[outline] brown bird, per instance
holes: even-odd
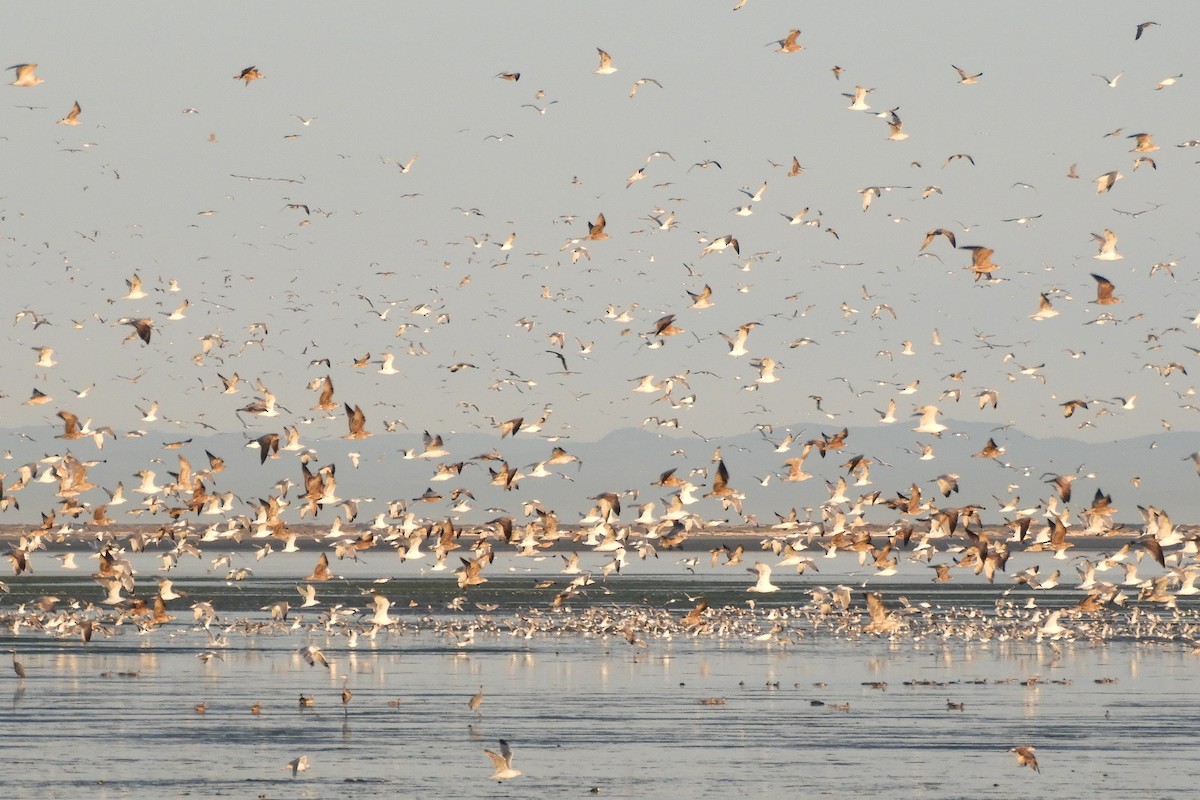
[[[313,410],[318,410],[329,411],[335,409],[337,404],[333,402],[334,388],[330,377],[328,374],[320,384],[321,390],[317,404],[312,407]]]
[[[779,48],[775,52],[784,53],[791,53],[798,52],[804,49],[803,45],[799,44],[797,41],[801,31],[797,29],[791,29],[785,39],[770,43],[773,44],[778,44]]]
[[[1040,773],[1034,747],[1028,746],[1018,746],[1008,750],[1015,754],[1018,766],[1027,766]]]
[[[267,433],[250,442],[250,446],[258,445],[260,452],[260,465],[263,464],[268,457],[278,458],[279,446],[279,434],[275,433]]]
[[[954,232],[943,228],[937,228],[926,233],[922,244],[920,248],[922,251],[931,244],[934,239],[938,236],[945,236],[950,243],[952,247],[957,247]]]
[[[63,420],[64,424],[64,432],[55,437],[70,440],[85,438],[92,435],[81,430],[77,416],[64,410],[57,411],[57,416]]]
[[[509,436],[515,436],[521,429],[524,423],[523,417],[518,417],[500,423],[496,426],[501,429],[501,438],[505,438]]]
[[[1097,283],[1097,296],[1094,302],[1101,305],[1109,305],[1121,302],[1120,298],[1114,296],[1115,286],[1107,279],[1095,273],[1091,275]]]
[[[345,409],[347,415],[349,431],[343,438],[353,440],[369,438],[373,434],[365,429],[365,416],[360,406],[351,407],[347,402]]]
[[[304,580],[324,581],[332,579],[333,576],[329,568],[329,561],[326,554],[322,553],[319,558],[317,563],[311,575]]]
[[[247,86],[254,80],[265,77],[257,68],[256,66],[249,66],[241,71],[239,74],[234,76],[234,79],[241,79],[245,81],[245,85]]]
[[[1078,408],[1088,409],[1088,402],[1083,400],[1070,400],[1059,405],[1063,408],[1063,414],[1065,418],[1070,418]]]
[[[118,320],[117,324],[129,325],[134,328],[134,332],[127,336],[124,341],[128,341],[136,337],[140,337],[145,344],[149,344],[153,328],[153,320],[146,318],[137,318],[126,317]]]
[[[972,270],[975,274],[975,281],[979,281],[983,276],[989,276],[991,272],[1001,267],[992,263],[990,259],[994,252],[992,249],[980,246],[963,246],[957,249],[964,249],[972,251],[972,265],[966,269]]]
[[[599,213],[594,223],[589,222],[587,240],[598,241],[608,239],[609,235],[605,231],[606,220],[603,213]]]
[[[654,329],[650,334],[654,336],[665,337],[677,335],[685,332],[685,330],[675,324],[676,315],[669,314],[656,321],[654,325]]]
[[[997,458],[1005,453],[1005,448],[999,446],[995,443],[994,438],[990,438],[979,452],[973,455],[973,457],[986,458]]]
[[[1071,496],[1071,486],[1077,476],[1073,474],[1066,475],[1056,475],[1047,480],[1046,483],[1052,483],[1058,490],[1060,498],[1064,503],[1070,502]]]

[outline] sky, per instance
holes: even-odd
[[[532,436],[567,447],[635,427],[713,444],[760,430],[801,440],[845,426],[871,430],[893,399],[897,428],[915,428],[914,408],[936,404],[949,437],[969,426],[974,438],[950,449],[968,457],[986,428],[1094,445],[1158,436],[1162,472],[1188,471],[1199,425],[1191,375],[1197,338],[1192,185],[1200,150],[1177,146],[1198,138],[1188,39],[1200,12],[1182,3],[1145,13],[1124,3],[1004,4],[964,10],[960,4],[798,4],[751,0],[735,11],[732,3],[607,3],[600,10],[558,3],[151,5],[120,17],[95,4],[64,4],[62,15],[23,5],[8,13],[7,63],[36,63],[40,86],[0,86],[0,250],[8,278],[0,309],[7,380],[0,406],[0,442],[14,466],[68,450],[100,459],[106,487],[144,467],[147,444],[224,434],[249,439],[296,424],[328,461],[365,446],[392,477],[370,493],[420,494],[433,463],[400,463],[402,450],[421,447],[420,431],[500,437],[493,420],[550,418]],[[332,378],[336,402],[362,406],[372,439],[345,443],[345,414],[315,411],[311,380]],[[103,448],[59,439],[61,409],[119,434]],[[991,279],[974,282],[970,254],[939,237],[921,251],[926,232],[940,228],[994,252]],[[248,476],[239,491],[263,497],[277,479],[300,472],[292,454]],[[908,488],[911,454],[874,453],[869,433],[852,446],[897,467],[885,494]],[[271,419],[236,413],[258,395],[259,380],[286,410]],[[155,320],[150,344],[127,340],[123,318]],[[753,321],[744,356],[731,357],[724,337]],[[574,488],[573,505],[609,487],[598,472]],[[1103,230],[1116,233],[1121,260],[1095,260]],[[632,392],[642,375],[674,379],[670,392]],[[39,494],[8,519],[36,518],[55,498]],[[1097,305],[1095,272],[1114,284],[1119,304]],[[1014,478],[993,476],[971,496],[1005,492]],[[737,237],[741,251],[701,252],[723,235]],[[856,86],[869,87],[869,111],[847,109]],[[763,357],[776,361],[776,383],[756,382]],[[670,465],[653,460],[633,476],[644,484]],[[678,336],[653,336],[656,321],[673,314]],[[901,119],[905,140],[889,141],[888,109]],[[598,47],[610,53],[617,72],[598,76]],[[1124,177],[1101,194],[1094,178],[1115,169]],[[1058,316],[1031,320],[1044,292]],[[1134,152],[1136,133],[1150,133],[1157,150]],[[584,241],[600,213],[609,239]],[[265,76],[247,85],[234,77],[253,64]],[[793,27],[803,50],[776,52]],[[148,297],[123,300],[136,273]],[[998,407],[979,408],[976,394],[997,390]],[[1023,492],[1044,494],[1036,464]],[[38,366],[38,347],[53,347],[53,367]],[[80,125],[57,125],[77,100]],[[237,373],[240,388],[224,395],[220,378]],[[714,306],[689,307],[707,284]],[[377,372],[388,351],[399,374]],[[53,401],[26,405],[35,387]],[[781,469],[767,446],[762,469]],[[881,187],[864,211],[863,189]],[[1088,402],[1066,418],[1064,402]],[[157,421],[139,412],[157,400]],[[979,78],[965,85],[953,65]],[[201,356],[201,337],[219,342]]]

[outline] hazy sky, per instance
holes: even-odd
[[[1194,182],[1200,150],[1176,146],[1198,137],[1190,39],[1200,12],[1185,3],[1143,12],[1125,3],[995,4],[803,4],[733,0],[699,3],[170,4],[122,8],[79,2],[56,14],[26,3],[6,15],[8,63],[37,63],[41,86],[2,87],[0,245],[8,278],[0,318],[31,308],[51,324],[20,320],[0,344],[9,373],[0,407],[1,427],[43,426],[36,442],[5,436],[16,463],[65,450],[54,413],[61,408],[120,432],[143,428],[162,441],[244,428],[235,411],[253,400],[259,378],[288,410],[274,419],[249,419],[251,436],[309,419],[305,439],[335,439],[346,432],[343,414],[323,419],[308,381],[330,374],[338,400],[361,406],[378,437],[385,419],[403,419],[410,430],[389,434],[392,451],[419,446],[421,429],[450,434],[555,410],[539,435],[586,441],[657,415],[710,437],[743,434],[757,424],[818,430],[874,425],[891,398],[906,429],[915,406],[938,404],[949,427],[966,420],[1097,442],[1162,432],[1179,438],[1200,429],[1190,377],[1165,366],[1193,367],[1196,327]],[[994,251],[995,281],[973,282],[970,254],[939,237],[918,257],[925,232],[939,227]],[[630,391],[644,375],[681,375],[668,396]],[[124,316],[155,320],[152,343],[125,342]],[[590,255],[572,263],[571,250],[600,212],[610,239],[580,242]],[[1094,260],[1103,230],[1116,232],[1121,261]],[[736,359],[720,335],[759,322]],[[1113,282],[1120,304],[1097,306],[1095,272]],[[700,257],[707,242],[729,233],[742,247]],[[661,340],[648,334],[667,313],[684,332]],[[846,109],[857,84],[869,88],[870,113]],[[908,139],[889,142],[886,110],[895,108]],[[777,383],[755,384],[761,357],[775,359]],[[715,306],[697,311],[687,296],[708,284]],[[1035,322],[1039,294],[1047,292],[1058,316]],[[1125,177],[1100,195],[1093,178],[1116,169]],[[597,47],[610,52],[616,73],[597,76]],[[218,373],[243,379],[236,395],[221,395]],[[974,395],[997,389],[1000,407],[980,410]],[[1133,153],[1135,133],[1151,133],[1157,150]],[[136,407],[158,400],[160,421],[143,422]],[[136,272],[150,296],[122,300]],[[253,64],[266,76],[247,86],[233,76]],[[38,367],[35,347],[54,347],[55,367]],[[383,353],[395,353],[397,376],[376,373]],[[200,359],[200,337],[216,334],[225,342]],[[803,51],[775,52],[793,27]],[[864,212],[861,189],[890,186]],[[24,405],[34,387],[55,398],[45,405]],[[605,318],[610,303],[619,313],[637,304],[628,323]],[[77,100],[79,126],[55,125]],[[649,218],[674,214],[675,228],[661,231]],[[102,457],[120,462],[121,441],[107,445]],[[817,225],[787,224],[803,208]],[[1066,419],[1060,403],[1090,401]],[[951,64],[981,78],[965,86]],[[166,318],[186,298],[185,319]],[[1138,22],[1157,21],[1135,42]],[[794,156],[804,174],[787,176]]]

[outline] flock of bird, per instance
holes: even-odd
[[[116,238],[97,229],[58,249],[65,269],[51,278],[59,305],[15,306],[9,350],[37,353],[17,375],[33,385],[0,401],[11,428],[0,483],[0,510],[27,520],[7,551],[17,588],[47,571],[77,569],[76,552],[96,560],[94,598],[32,597],[0,612],[8,632],[89,641],[129,625],[146,634],[177,622],[172,569],[219,549],[208,570],[233,586],[256,578],[230,551],[314,563],[291,596],[235,621],[210,601],[191,602],[192,622],[210,633],[209,659],[229,632],[303,631],[355,641],[430,626],[464,648],[478,635],[544,636],[571,633],[625,638],[636,650],[673,637],[743,637],[785,646],[816,634],[1010,641],[1109,641],[1123,637],[1196,646],[1200,536],[1139,496],[1140,525],[1123,524],[1109,492],[1120,466],[1039,469],[1008,449],[1002,401],[1051,424],[1097,428],[1139,410],[1137,395],[1061,394],[1078,386],[1052,369],[1146,383],[1141,402],[1181,412],[1200,410],[1190,388],[1176,392],[1200,313],[1187,324],[1152,312],[1184,303],[1176,270],[1185,255],[1137,243],[1147,276],[1128,317],[1132,275],[1111,273],[1138,226],[1167,203],[1131,211],[1094,207],[1098,270],[1087,278],[1014,265],[1007,239],[1054,224],[1054,208],[966,226],[951,219],[972,188],[956,177],[985,159],[976,152],[939,156],[938,179],[907,149],[876,156],[889,176],[907,171],[914,185],[880,182],[798,206],[820,153],[773,153],[756,164],[736,153],[652,150],[631,173],[596,178],[600,194],[583,195],[578,175],[553,189],[571,205],[534,244],[508,209],[467,205],[433,211],[413,192],[409,207],[469,224],[443,247],[418,239],[426,270],[374,265],[358,279],[320,289],[277,282],[255,269],[169,272],[146,263],[98,278],[75,265]],[[605,601],[641,560],[671,558],[683,572],[748,569],[748,602],[712,607],[700,597],[686,613]],[[916,147],[920,111],[888,105],[885,75],[801,62],[831,109],[854,111],[853,130],[883,119],[878,148]],[[513,65],[478,80],[504,109],[527,116],[520,132],[477,137],[502,150],[588,101],[527,86],[555,77]],[[319,204],[313,181],[230,172],[230,183],[288,192],[269,200],[288,226],[272,244],[306,247],[353,212]],[[1106,167],[1076,201],[1099,203],[1175,169],[1195,138],[1164,150],[1151,131],[1107,133],[1131,146],[1131,174]],[[496,556],[564,566],[534,586],[540,600],[499,620],[470,594],[496,577]],[[885,596],[873,587],[902,571],[945,582],[1004,585],[993,609]],[[662,464],[647,452],[585,469],[582,440],[631,422],[676,447]],[[385,581],[406,574],[440,580],[455,596],[445,608],[396,615]],[[852,230],[907,241],[902,277],[860,268]],[[394,553],[363,611],[352,606],[337,563]],[[57,122],[99,143],[64,139],[66,152],[90,152],[115,134],[92,122],[93,103],[72,98]],[[857,559],[859,588],[780,581],[781,571],[819,571],[824,559]],[[841,253],[797,279],[763,278],[789,289],[769,298],[748,276],[781,270],[808,247]],[[691,217],[684,189],[715,195],[736,163],[736,206],[723,217]],[[72,80],[47,64],[17,64],[11,87],[34,98]],[[968,102],[997,72],[946,63],[944,80]],[[881,452],[869,431],[909,416],[914,449]],[[624,102],[653,105],[672,92],[670,78],[634,77]],[[597,48],[593,81],[615,82],[638,54]],[[232,75],[238,93],[268,92],[280,73],[250,65]],[[968,322],[920,297],[937,280],[959,293]],[[378,170],[410,182],[435,163],[380,155]],[[839,347],[851,378],[802,364],[803,353]],[[325,113],[277,120],[291,143],[331,122]],[[813,56],[800,27],[767,44],[787,60]],[[755,433],[752,449],[699,433],[701,413],[727,431]],[[497,782],[521,776],[505,739],[489,756]],[[820,287],[851,273],[868,314]],[[8,260],[28,246],[10,210],[0,220]],[[765,218],[809,240],[759,248]],[[1049,194],[1076,191],[1077,163],[1038,183]],[[967,415],[996,425],[978,448],[955,421]],[[296,618],[333,584],[341,594],[314,623]],[[139,582],[130,553],[156,553],[162,574]],[[1076,533],[1105,538],[1099,556],[1070,558]],[[1178,74],[1158,80],[1126,112],[1176,90]],[[1029,301],[1017,314],[985,293],[1019,292]],[[484,453],[462,449],[463,429],[491,437]],[[1013,747],[1018,765],[1039,769],[1033,746]],[[1097,481],[1083,506],[1071,498],[1075,480]],[[1043,189],[1019,181],[1010,187],[1032,206]],[[917,477],[936,456],[952,461],[936,478]],[[754,487],[785,503],[772,521]],[[1136,47],[1170,32],[1136,25]],[[318,646],[298,649],[305,662],[330,667]],[[987,333],[988,314],[1013,318],[1004,333]],[[902,212],[939,221],[914,234]],[[565,498],[560,506],[535,499],[534,484]],[[1119,71],[1103,90],[1135,91]],[[873,488],[872,470],[898,483],[891,491]],[[962,480],[975,464],[993,466],[986,479]],[[793,430],[802,404],[817,429]],[[287,764],[293,776],[310,769],[305,755]],[[1085,313],[1073,299],[1095,290]],[[1010,555],[1031,563],[1009,573]],[[714,451],[698,462],[684,448]],[[1044,571],[1038,555],[1064,564]],[[785,193],[795,209],[767,200]],[[101,171],[122,182],[119,164]]]

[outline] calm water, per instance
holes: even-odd
[[[490,582],[471,590],[463,614],[444,607],[459,594],[449,573],[426,573],[377,554],[358,565],[334,562],[342,578],[318,585],[319,607],[291,610],[299,628],[250,635],[221,625],[267,618],[262,607],[279,600],[301,605],[294,588],[315,561],[315,551],[255,562],[250,551],[234,556],[255,575],[233,584],[205,571],[213,554],[185,562],[172,576],[189,597],[169,604],[177,620],[144,635],[127,621],[87,644],[22,628],[15,638],[7,628],[1,646],[15,648],[29,675],[21,681],[4,665],[4,796],[16,798],[75,797],[571,797],[599,787],[602,797],[777,797],[782,791],[840,798],[886,792],[908,797],[1012,797],[1018,794],[1165,796],[1191,789],[1195,750],[1191,728],[1200,696],[1191,644],[1118,640],[1103,644],[1022,641],[902,640],[806,635],[787,645],[750,636],[654,638],[634,648],[620,635],[510,634],[519,613],[545,614],[554,590],[532,590],[537,575],[569,580],[555,554],[542,561],[503,556],[489,570]],[[685,593],[745,609],[751,577],[739,567],[711,569],[706,559],[692,575],[665,552],[658,561],[637,562],[570,605],[670,607],[678,617],[692,606]],[[372,587],[394,600],[405,631],[356,640],[309,629],[336,603],[363,608]],[[856,561],[845,554],[802,576],[780,569],[773,577],[785,591],[761,597],[749,627],[766,635],[772,608],[805,603],[804,588],[863,580]],[[104,594],[89,580],[90,560],[72,574],[39,553],[40,572],[12,581],[0,613],[44,594],[98,601]],[[936,587],[922,571],[908,564],[901,584],[875,584],[886,595],[991,608],[1000,590],[970,576]],[[511,742],[521,778],[496,785],[484,749],[497,749],[500,737]],[[190,602],[211,599],[221,618],[210,634],[192,622]],[[152,595],[158,559],[135,555],[140,596]],[[1042,774],[1018,767],[1008,747],[1036,745]],[[1082,594],[1068,587],[1037,594],[1044,607],[1072,605]],[[324,648],[333,668],[307,666],[296,649],[311,643]],[[285,764],[304,753],[312,769],[293,778]],[[482,684],[486,698],[476,715],[466,705]],[[342,710],[342,676],[348,676],[354,698]],[[597,569],[609,557],[588,553],[583,567]],[[501,605],[481,621],[475,602]],[[299,708],[299,695],[316,695],[313,708]],[[478,625],[471,642],[458,646],[470,624]],[[372,584],[372,575],[397,575],[386,584]],[[947,710],[947,700],[965,703],[964,711]],[[845,712],[812,701],[851,705]],[[211,648],[221,658],[196,658]],[[699,704],[719,696],[725,705]]]

